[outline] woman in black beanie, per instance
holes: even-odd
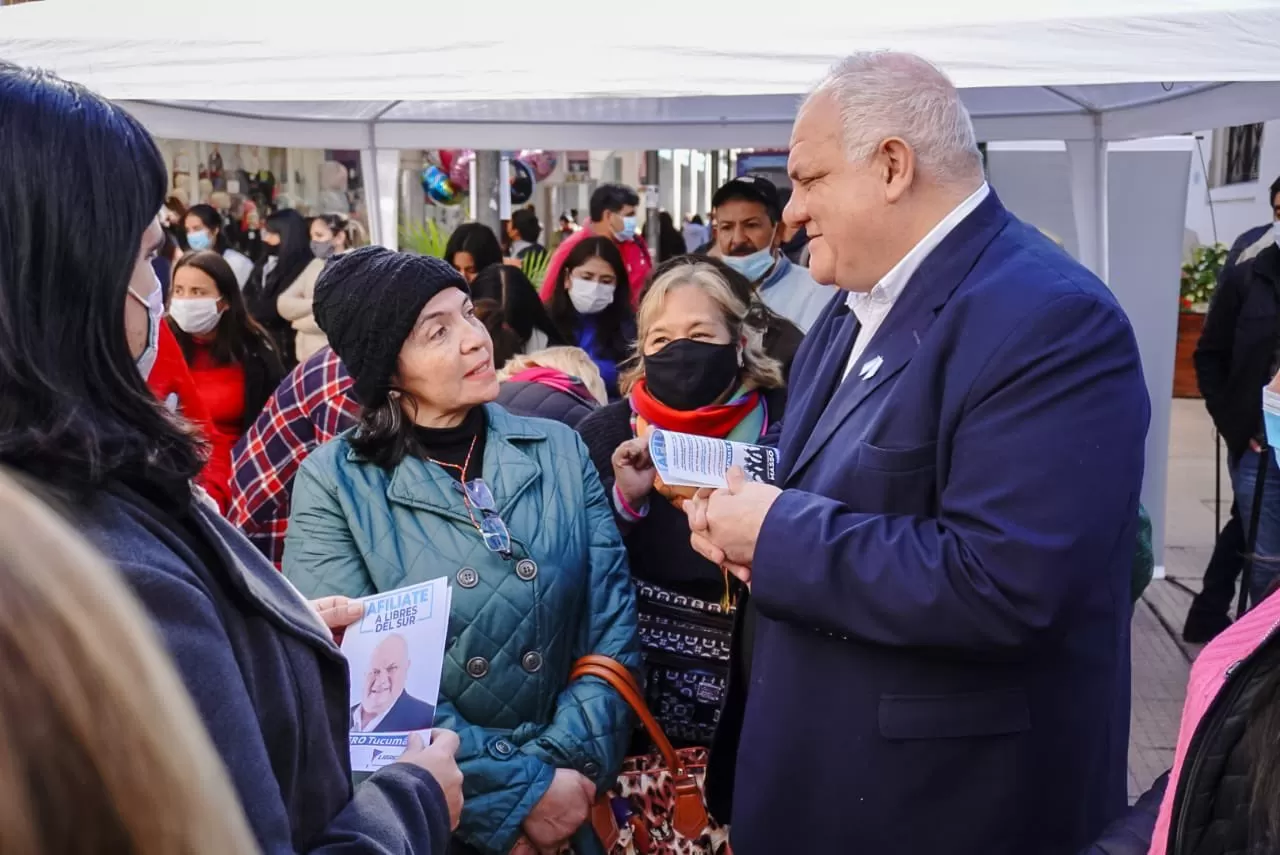
[[[613,783],[627,744],[631,713],[622,698],[603,682],[588,677],[568,683],[571,662],[589,653],[608,656],[638,670],[635,603],[626,554],[598,475],[578,434],[562,424],[512,415],[493,403],[499,392],[489,334],[477,317],[463,276],[440,259],[366,246],[332,261],[316,283],[315,318],[350,374],[364,411],[357,427],[312,454],[297,471],[283,565],[284,572],[306,595],[368,596],[449,574],[454,592],[436,722],[460,734],[465,803],[453,853],[557,852],[570,843],[577,854],[603,851],[585,821],[595,794]]]

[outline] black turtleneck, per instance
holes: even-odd
[[[484,406],[475,406],[467,414],[463,421],[457,427],[443,428],[432,428],[414,425],[413,431],[421,457],[449,465],[441,467],[455,480],[460,480],[461,468],[467,460],[470,451],[470,458],[465,477],[467,481],[481,477],[487,421]]]

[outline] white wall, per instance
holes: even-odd
[[[1205,164],[1211,169],[1213,131],[1199,131],[1199,151],[1193,153],[1188,192],[1187,227],[1196,233],[1199,243],[1207,245],[1215,241],[1215,220],[1217,241],[1230,245],[1238,235],[1250,228],[1270,221],[1273,217],[1268,191],[1271,184],[1280,174],[1280,121],[1270,121],[1263,128],[1259,181],[1209,189],[1206,193]]]
[[[1152,518],[1156,565],[1163,565],[1169,424],[1175,344],[1181,224],[1185,221],[1185,189],[1182,183],[1192,153],[1184,137],[1111,144],[1108,156],[1108,214],[1110,286],[1128,315],[1138,340],[1152,411],[1146,446],[1146,464],[1142,499]],[[1061,141],[990,144],[988,148],[988,178],[1004,203],[1015,215],[1058,237],[1073,255],[1078,247],[1072,195],[1070,164]]]

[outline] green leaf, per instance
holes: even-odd
[[[1223,267],[1229,250],[1224,244],[1218,243],[1211,246],[1196,247],[1193,251],[1191,261],[1182,266],[1180,289],[1180,302],[1184,307],[1188,304],[1199,304],[1209,302],[1216,288],[1218,278]]]
[[[400,245],[403,250],[437,258],[443,258],[450,234],[444,232],[434,220],[428,220],[424,223],[402,226],[400,230]]]
[[[531,252],[525,255],[521,263],[521,270],[536,288],[540,288],[549,266],[550,258],[549,252]]]

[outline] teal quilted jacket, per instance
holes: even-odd
[[[512,537],[514,557],[508,561],[485,547],[448,475],[436,465],[408,457],[391,473],[358,459],[343,436],[318,449],[302,465],[296,478],[283,570],[306,597],[336,594],[358,597],[448,575],[454,593],[436,724],[460,733],[465,803],[457,838],[482,852],[506,855],[514,845],[524,818],[547,790],[556,768],[576,768],[604,791],[617,774],[631,733],[632,717],[621,697],[595,677],[566,683],[572,661],[590,652],[611,656],[638,673],[640,665],[634,596],[625,551],[607,498],[583,441],[569,427],[545,420],[516,417],[490,404],[482,474]],[[587,827],[573,840],[577,853],[600,851]]]

